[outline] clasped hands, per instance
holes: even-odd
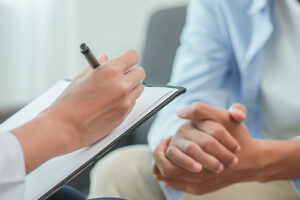
[[[197,102],[188,107],[178,111],[177,115],[181,118],[188,120],[177,130],[176,135],[165,140],[162,140],[156,149],[153,156],[155,162],[153,166],[153,174],[156,179],[164,182],[166,186],[181,191],[194,194],[203,194],[217,190],[229,185],[239,182],[254,181],[262,181],[263,173],[262,166],[259,155],[261,144],[260,140],[255,139],[251,137],[246,126],[242,123],[246,118],[247,110],[242,104],[234,104],[228,111],[212,107],[203,103]]]

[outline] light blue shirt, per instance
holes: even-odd
[[[262,138],[260,130],[261,129],[260,118],[260,100],[259,95],[262,71],[262,61],[264,48],[274,29],[274,24],[271,4],[272,0],[191,0],[189,5],[186,24],[181,39],[181,45],[178,49],[170,84],[183,86],[187,88],[187,93],[176,100],[162,111],[159,115],[151,129],[148,137],[149,145],[153,151],[160,141],[160,140],[176,133],[177,128],[184,122],[176,116],[176,111],[181,108],[191,104],[196,101],[201,101],[222,108],[227,108],[234,103],[239,102],[243,103],[248,109],[248,117],[246,123],[253,137]],[[163,188],[168,199],[176,200],[184,198],[184,194],[164,187]],[[299,195],[300,189],[300,181],[293,181],[294,185]]]

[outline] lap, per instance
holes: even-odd
[[[154,199],[159,200],[166,200],[161,190],[157,181],[153,177],[151,172],[152,160],[152,154],[147,145],[134,145],[116,150],[98,162],[91,172],[91,180],[90,197],[96,197],[113,196],[133,200],[150,200]],[[275,200],[284,199],[299,200],[290,182],[291,181],[273,181],[275,182],[263,183],[250,182],[248,183],[240,183],[229,186],[217,191],[205,195],[197,196],[188,194],[184,200],[196,200],[241,199],[245,200],[250,199],[270,199]]]
[[[113,196],[133,200],[140,200],[165,199],[157,181],[153,177],[151,171],[152,159],[152,155],[147,145],[136,145],[132,146],[121,148],[111,153],[98,162],[91,172],[90,176],[91,184],[89,197],[92,198],[108,196]]]
[[[220,200],[233,199],[254,200],[252,199],[261,200],[271,199],[274,200],[283,200],[281,199],[290,200],[297,200],[299,199],[293,187],[289,181],[274,181],[267,183],[249,182],[243,183],[239,183],[232,185],[211,193],[199,196],[193,195],[187,195],[185,200]]]

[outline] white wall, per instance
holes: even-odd
[[[189,0],[87,0],[83,0],[79,2],[81,8],[85,14],[89,13],[91,14],[85,16],[81,15],[81,27],[85,30],[81,35],[83,40],[96,44],[96,50],[99,52],[105,51],[110,54],[114,55],[125,49],[134,48],[141,50],[149,15],[158,9],[186,4]],[[99,28],[93,29],[93,28],[94,23]]]
[[[18,105],[25,103],[35,97],[58,80],[67,77],[71,77],[80,71],[87,64],[78,51],[80,42],[84,41],[91,46],[94,52],[99,55],[105,52],[111,57],[115,56],[124,50],[132,48],[141,51],[142,49],[147,22],[151,13],[158,9],[186,4],[189,0],[41,0],[0,0],[0,11],[1,15],[0,22],[0,68],[0,109],[4,107]]]

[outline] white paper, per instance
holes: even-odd
[[[92,146],[78,150],[78,151],[62,156],[50,160],[26,176],[26,184],[25,199],[27,200],[38,199],[79,168],[91,159],[95,157],[99,152],[109,145],[154,109],[175,93],[178,89],[161,87],[145,87],[143,94],[138,99],[136,105],[133,110],[121,125],[114,130],[106,137]],[[37,116],[40,112],[50,106],[69,84],[69,82],[64,81],[60,81],[46,92],[6,121],[0,125],[0,132],[8,131],[21,125]]]

